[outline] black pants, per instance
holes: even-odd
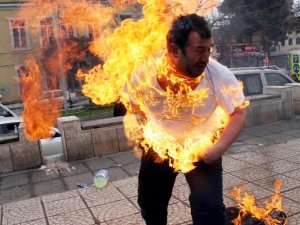
[[[155,163],[152,157],[157,157],[156,153],[150,150],[150,154],[145,155],[142,157],[139,175],[138,192],[138,203],[141,209],[142,216],[144,219],[147,225],[167,225],[167,211],[168,203],[171,197],[173,186],[177,175],[172,168],[168,166],[168,162],[164,161],[163,163]],[[190,188],[191,192],[189,199],[190,203],[193,222],[193,225],[225,225],[225,207],[223,203],[222,166],[221,159],[216,162],[209,165],[201,163],[193,170],[186,174],[185,176]]]

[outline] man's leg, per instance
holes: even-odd
[[[153,157],[157,157],[156,153],[151,150],[150,154],[144,155],[141,160],[140,173],[139,171],[138,194],[138,203],[141,209],[141,213],[147,225],[167,225],[167,211],[168,203],[171,197],[173,187],[177,173],[174,173],[174,170],[168,166],[167,162],[162,164],[158,163],[154,163]]]
[[[226,225],[225,212],[225,207],[223,203],[223,199],[222,166],[222,162],[220,158],[220,160],[210,165],[200,163],[196,168],[185,175],[188,183],[190,187],[191,193],[189,198],[190,202],[193,221],[193,225]]]

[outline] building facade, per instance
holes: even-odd
[[[90,20],[85,23],[84,27],[69,23],[68,20],[64,20],[64,11],[69,7],[61,1],[53,1],[52,13],[46,12],[47,16],[41,16],[42,6],[34,3],[26,3],[22,4],[22,12],[28,13],[35,12],[39,12],[39,16],[32,15],[33,20],[29,21],[21,16],[19,12],[21,6],[20,1],[6,0],[0,0],[0,29],[1,33],[0,38],[0,94],[2,98],[2,102],[21,102],[21,86],[18,81],[20,68],[22,69],[24,62],[30,55],[34,55],[37,60],[41,57],[43,52],[54,42],[59,45],[59,40],[73,38],[85,37],[91,42],[95,40],[100,36],[102,29],[100,25]],[[114,23],[116,28],[122,20],[129,18],[137,19],[142,17],[140,5],[134,5],[115,15]],[[109,6],[109,1],[105,0],[73,0],[79,2],[83,2],[92,5],[92,7],[98,7]],[[68,90],[68,84],[74,88],[74,83],[78,82],[75,78],[69,79],[64,79],[68,76],[62,76],[65,78],[59,81],[58,88]],[[45,78],[43,85],[45,89],[49,88],[47,80],[47,72],[43,71]]]

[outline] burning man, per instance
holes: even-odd
[[[201,104],[198,104],[191,109],[184,102],[176,108],[176,116],[169,115],[162,109],[166,105],[173,105],[179,101],[170,103],[170,98],[158,97],[154,106],[149,105],[149,110],[145,111],[136,104],[135,98],[131,98],[133,107],[150,123],[158,123],[167,135],[171,135],[182,141],[189,132],[197,137],[210,128],[209,122],[217,120],[216,108],[221,107],[228,117],[228,121],[219,138],[207,148],[195,164],[195,168],[184,174],[192,192],[189,197],[192,217],[194,225],[225,225],[225,207],[223,203],[222,180],[222,162],[221,157],[224,153],[236,139],[244,125],[245,117],[245,111],[242,106],[245,100],[242,89],[231,71],[210,57],[211,50],[213,46],[211,35],[207,22],[204,18],[195,14],[180,16],[174,20],[167,36],[167,60],[169,67],[169,72],[165,75],[156,74],[155,81],[158,89],[170,93],[173,100],[179,93],[183,96],[188,92],[192,93],[201,90],[206,90],[206,97]],[[151,148],[143,152],[139,174],[138,193],[138,201],[142,215],[147,225],[167,225],[167,209],[176,177],[178,173],[170,164],[172,158],[157,160],[161,157]],[[177,99],[186,99],[180,95]]]

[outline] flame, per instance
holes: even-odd
[[[28,140],[36,140],[42,137],[45,138],[50,138],[51,136],[49,128],[54,124],[56,119],[59,115],[59,111],[57,110],[60,106],[60,102],[54,101],[50,102],[46,102],[38,101],[39,98],[43,93],[41,73],[39,67],[34,58],[29,58],[25,63],[26,71],[21,71],[20,81],[22,85],[22,90],[23,109],[22,118],[25,123],[24,130],[26,136]]]
[[[239,188],[235,187],[232,190],[230,194],[234,197],[237,202],[240,209],[240,213],[238,217],[233,221],[234,225],[241,225],[242,223],[242,218],[246,216],[246,215],[250,213],[256,218],[260,220],[264,220],[268,225],[274,225],[278,224],[278,221],[269,217],[268,216],[273,209],[277,209],[283,211],[282,204],[282,197],[280,193],[281,188],[283,183],[281,180],[276,180],[274,186],[275,186],[275,190],[273,195],[272,196],[270,201],[265,201],[264,203],[265,207],[261,208],[256,205],[256,200],[254,196],[249,194],[245,192],[244,187]],[[244,192],[244,196],[242,198],[242,196]]]
[[[152,148],[158,155],[157,161],[168,159],[170,164],[176,171],[187,172],[195,168],[194,163],[199,161],[204,153],[217,141],[228,121],[229,116],[220,106],[215,110],[213,118],[206,122],[206,128],[205,132],[187,129],[182,132],[182,136],[174,135],[174,130],[163,129],[160,122],[151,118],[151,107],[157,107],[160,103],[157,99],[166,97],[168,103],[162,106],[162,114],[168,119],[179,118],[180,114],[178,110],[182,107],[188,107],[193,118],[190,122],[196,126],[206,120],[194,114],[195,108],[206,103],[208,95],[207,89],[193,90],[188,83],[177,75],[175,70],[168,63],[166,55],[166,35],[174,18],[180,15],[190,13],[198,13],[204,16],[208,14],[219,1],[177,0],[139,0],[139,4],[143,4],[143,18],[139,20],[131,19],[126,19],[111,34],[107,32],[91,45],[91,50],[105,61],[104,65],[96,67],[87,72],[80,71],[77,75],[85,81],[82,92],[96,104],[108,104],[120,100],[125,104],[128,113],[124,120],[127,137],[137,143],[136,150],[141,147],[147,151]],[[133,102],[147,116],[147,120],[132,116],[136,109],[128,102]],[[162,90],[157,84],[157,80],[167,80],[171,85]],[[240,91],[242,87],[236,88],[232,87],[226,90],[226,94],[233,95],[236,91]],[[238,106],[238,102],[233,102]]]
[[[63,83],[66,78],[66,72],[71,68],[75,61],[85,58],[86,55],[79,43],[75,41],[73,37],[65,38],[69,35],[65,30],[61,29],[64,26],[75,28],[79,36],[86,33],[86,26],[92,26],[102,34],[98,37],[96,31],[92,40],[89,44],[91,45],[95,39],[111,34],[116,26],[115,18],[115,14],[133,1],[113,1],[114,5],[105,6],[101,4],[94,5],[74,0],[66,0],[62,2],[49,0],[33,0],[24,2],[14,16],[17,18],[22,18],[22,20],[17,20],[17,23],[26,21],[26,26],[32,37],[35,48],[32,55],[24,63],[27,72],[21,71],[22,75],[20,81],[22,88],[22,98],[24,106],[23,119],[25,126],[25,131],[26,137],[30,140],[36,140],[41,138],[50,137],[49,131],[49,127],[54,127],[57,117],[61,115],[59,111],[63,104],[53,101],[41,104],[38,99],[46,89],[63,89]],[[47,33],[50,38],[44,38],[38,34]],[[41,23],[46,24],[46,28],[41,26]],[[43,48],[39,48],[40,44],[44,44]]]

